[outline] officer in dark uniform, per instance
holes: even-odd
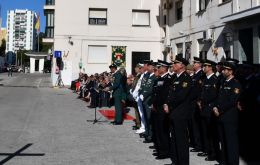
[[[177,76],[171,81],[168,94],[167,99],[164,105],[164,111],[169,114],[170,120],[170,124],[171,130],[170,128],[171,142],[171,159],[173,164],[184,165],[189,165],[189,143],[187,135],[188,134],[187,129],[187,122],[190,111],[189,110],[189,105],[190,103],[188,98],[191,90],[191,79],[190,75],[186,71],[186,66],[190,63],[180,55],[177,55],[175,60],[173,62],[173,69]]]
[[[214,102],[218,95],[218,90],[217,86],[218,80],[217,76],[214,74],[216,65],[215,61],[205,60],[204,65],[204,71],[206,75],[206,77],[203,82],[202,86],[202,90],[200,98],[198,100],[198,105],[200,110],[202,129],[202,133],[203,145],[202,152],[197,154],[199,155],[197,156],[208,156],[204,159],[207,161],[211,161],[216,160],[217,153],[218,149],[218,142],[217,125],[216,118],[212,111],[212,103]]]
[[[201,142],[201,138],[200,134],[201,134],[200,114],[199,108],[197,104],[197,101],[201,93],[202,87],[202,83],[205,78],[205,75],[202,69],[203,61],[203,60],[197,57],[194,57],[193,64],[194,73],[192,77],[192,82],[191,86],[192,86],[190,95],[190,99],[191,105],[190,103],[191,109],[191,115],[188,124],[189,133],[190,137],[190,140],[191,146],[194,148],[190,151],[193,152],[197,152],[201,151],[202,147]]]
[[[239,165],[239,158],[238,135],[238,113],[237,104],[239,96],[241,92],[241,86],[238,81],[234,79],[234,74],[236,70],[236,63],[232,62],[225,62],[223,66],[224,71],[223,72],[225,79],[221,85],[219,91],[218,97],[213,105],[213,111],[215,115],[218,119],[219,132],[221,140],[221,153],[222,157],[221,163],[229,165]]]
[[[147,63],[148,67],[148,70],[149,76],[146,81],[141,87],[139,91],[140,97],[143,102],[144,113],[145,121],[145,138],[144,143],[151,143],[152,141],[152,136],[151,119],[151,108],[152,100],[151,102],[152,96],[152,94],[154,83],[156,80],[157,79],[155,75],[154,74],[154,68],[156,64],[152,61],[151,61]]]
[[[121,125],[123,122],[122,102],[122,97],[126,94],[124,94],[126,86],[125,88],[125,86],[126,82],[122,82],[124,81],[123,76],[120,72],[120,71],[117,70],[117,66],[114,64],[113,64],[109,66],[110,69],[113,74],[113,79],[112,86],[104,89],[106,91],[113,91],[112,95],[114,99],[115,109],[115,121],[111,122],[114,125]]]
[[[170,144],[170,140],[169,125],[168,115],[163,109],[163,104],[164,102],[165,104],[168,93],[169,85],[171,78],[171,77],[168,72],[168,69],[171,64],[165,61],[159,60],[158,61],[158,71],[160,76],[155,83],[153,89],[153,95],[152,99],[153,105],[153,115],[154,143],[155,148],[157,152],[156,157],[157,155],[156,159],[164,159],[169,157],[170,147],[169,149]]]

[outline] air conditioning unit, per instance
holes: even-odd
[[[171,9],[173,7],[172,2],[169,1],[171,0],[167,0],[165,4],[164,5],[164,9]]]
[[[212,29],[208,29],[204,31],[203,34],[203,40],[214,40],[214,30]]]

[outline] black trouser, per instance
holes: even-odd
[[[196,148],[194,149],[200,150],[202,149],[201,140],[201,122],[200,114],[197,105],[196,107],[196,103],[191,103],[191,108],[190,106],[191,113],[190,120],[189,118],[188,125],[189,135],[191,147]]]
[[[203,152],[205,152],[207,153],[209,157],[214,158],[218,157],[217,156],[217,151],[219,150],[218,139],[217,123],[215,118],[212,115],[208,117],[202,117],[201,120],[202,124],[202,128],[203,146]]]
[[[189,145],[187,127],[187,119],[180,119],[180,118],[176,116],[175,118],[170,120],[171,126],[170,130],[171,136],[171,147],[170,151],[171,157],[172,162],[178,165],[189,165]]]
[[[238,135],[238,126],[237,122],[220,122],[222,121],[218,122],[218,125],[221,143],[221,162],[226,165],[239,165],[239,154]]]
[[[169,122],[168,115],[163,111],[162,107],[157,107],[155,112],[153,112],[154,114],[154,120],[153,118],[154,124],[154,133],[155,143],[156,149],[160,155],[164,155],[169,154],[170,147],[170,137],[169,126]]]

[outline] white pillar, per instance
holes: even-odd
[[[44,65],[44,57],[41,59],[39,59],[39,73],[43,73]]]
[[[31,57],[30,58],[30,73],[35,73],[35,58]]]

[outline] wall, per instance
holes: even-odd
[[[78,78],[78,72],[85,70],[85,73],[91,74],[96,73],[100,73],[104,71],[109,71],[108,67],[111,63],[112,54],[112,50],[111,46],[127,46],[126,59],[126,69],[129,74],[131,71],[132,51],[140,51],[151,52],[151,59],[157,60],[162,58],[160,39],[160,29],[158,21],[159,9],[159,0],[155,0],[152,4],[150,0],[128,0],[123,2],[120,0],[98,0],[100,1],[92,0],[80,0],[76,3],[72,1],[57,0],[55,6],[55,27],[54,50],[59,50],[66,54],[69,52],[68,57],[64,58],[63,59],[66,68],[62,72],[62,78],[65,85],[70,85],[71,80]],[[88,63],[88,45],[107,45],[107,62],[103,64],[94,64]],[[107,25],[88,25],[88,14],[89,8],[107,8]],[[150,27],[132,27],[132,9],[139,9],[150,10]],[[56,62],[54,58],[53,64],[52,73],[53,86],[57,79],[57,75],[55,73]],[[81,70],[79,68],[80,59],[82,59],[83,66]],[[73,45],[68,44],[69,38],[70,35],[73,42]]]

